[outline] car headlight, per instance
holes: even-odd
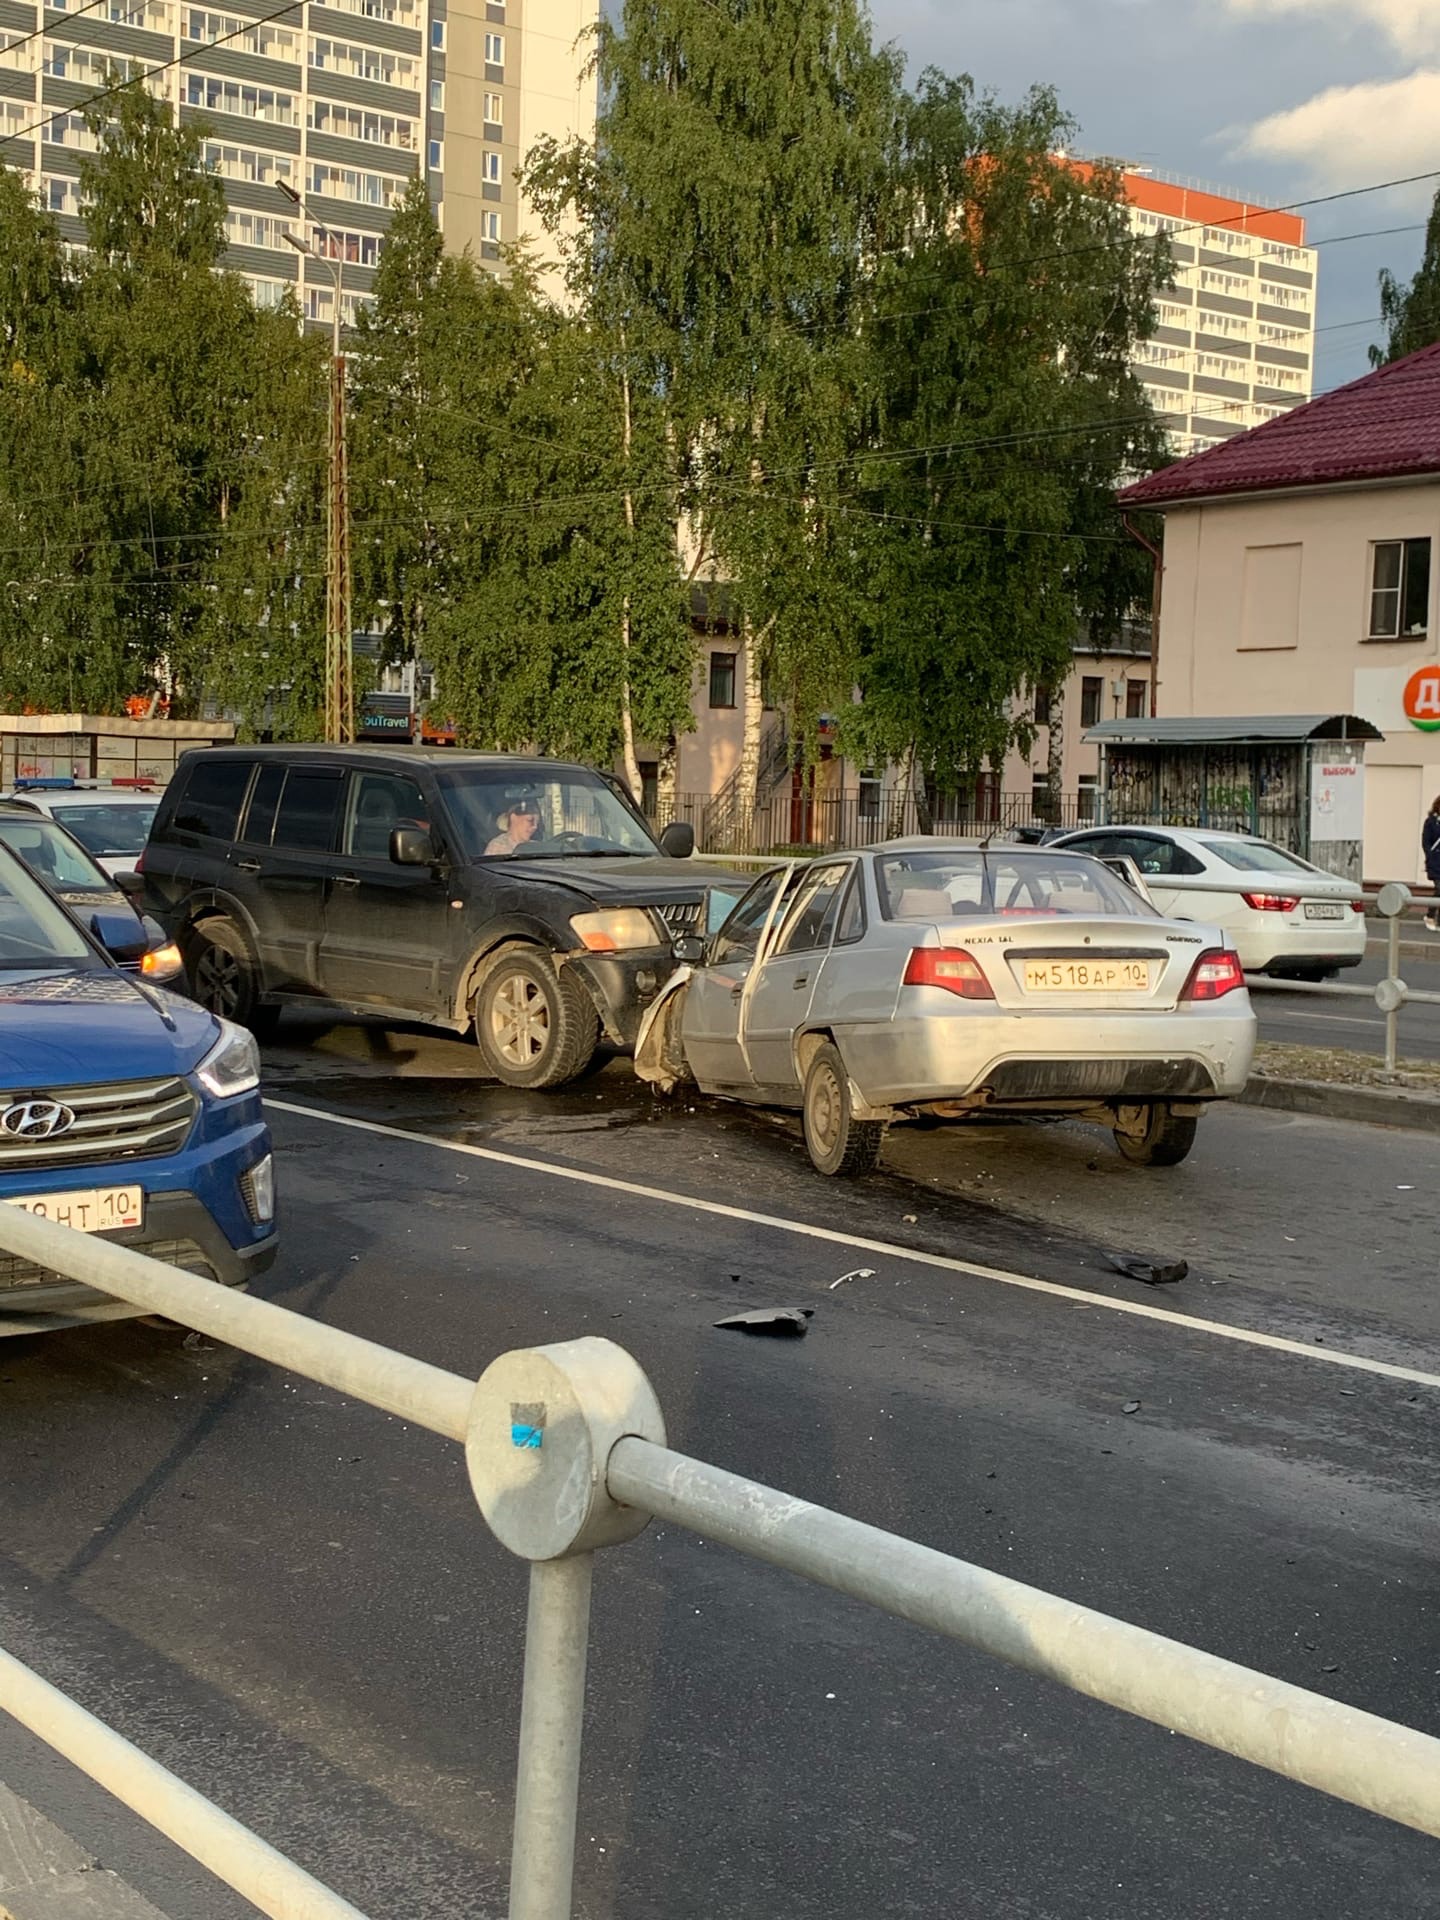
[[[206,1089],[219,1098],[229,1098],[257,1089],[260,1082],[260,1054],[254,1038],[248,1031],[228,1021],[221,1020],[221,1036],[196,1069],[196,1076]]]
[[[631,907],[571,916],[570,924],[581,944],[589,951],[603,953],[639,949],[652,949],[665,944],[656,923],[644,908]]]

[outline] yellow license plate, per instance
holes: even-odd
[[[145,1196],[139,1186],[126,1186],[22,1196],[5,1202],[36,1216],[84,1232],[99,1233],[143,1226]]]
[[[1024,968],[1024,984],[1026,992],[1147,992],[1152,984],[1151,963],[1143,960],[1094,960],[1026,961]]]

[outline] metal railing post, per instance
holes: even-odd
[[[510,1920],[570,1920],[593,1558],[584,1552],[564,1559],[531,1563],[527,1619],[521,1724],[516,1784],[509,1909]]]
[[[631,1540],[649,1523],[649,1514],[618,1504],[605,1485],[608,1460],[617,1441],[633,1435],[664,1445],[664,1421],[655,1395],[638,1363],[608,1340],[585,1339],[502,1355],[488,1368],[474,1390],[466,1448],[471,1483],[485,1519],[502,1544],[531,1564],[510,1889],[509,1920],[570,1920],[593,1554],[596,1548]]]
[[[1401,920],[1412,899],[1409,888],[1399,883],[1390,883],[1381,889],[1377,898],[1377,909],[1388,920],[1387,939],[1387,975],[1375,988],[1376,1005],[1385,1017],[1385,1042],[1384,1075],[1388,1080],[1396,1076],[1398,1064],[1398,1021],[1400,1012],[1408,997],[1408,988],[1399,973]]]

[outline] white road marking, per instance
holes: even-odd
[[[566,1181],[918,1264],[1129,1316],[1164,1323],[1214,1337],[1440,1390],[1440,1374],[1214,1321],[1139,1302],[1133,1302],[947,1256],[639,1184],[606,1175],[308,1107],[267,1097],[265,1105],[273,1110],[409,1144],[425,1146]]]
[[[1380,1025],[1383,1017],[1377,1013],[1371,1020],[1364,1020],[1343,1016],[1299,1011],[1287,1008],[1282,1012],[1273,1017],[1284,1020],[1305,1020],[1353,1027],[1368,1031]]]

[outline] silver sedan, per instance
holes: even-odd
[[[926,839],[790,864],[763,874],[687,965],[676,970],[645,1017],[636,1051],[636,1072],[666,1089],[687,1081],[724,1098],[802,1109],[809,1156],[823,1174],[859,1174],[874,1168],[887,1125],[908,1118],[959,1120],[996,1112],[1079,1116],[1111,1126],[1121,1153],[1142,1165],[1175,1165],[1189,1152],[1205,1103],[1237,1094],[1245,1085],[1255,1044],[1255,1021],[1234,945],[1216,928],[1168,919],[1094,856],[1060,849]]]

